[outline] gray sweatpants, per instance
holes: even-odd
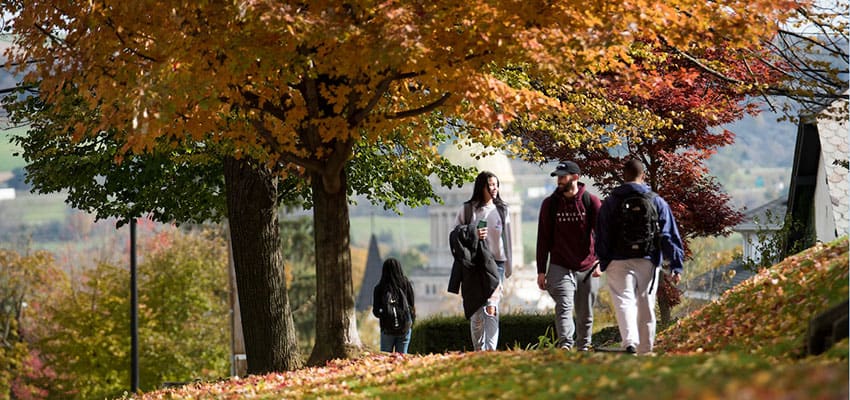
[[[592,273],[592,269],[584,272],[577,272],[555,264],[550,264],[546,275],[547,283],[547,290],[555,303],[555,326],[557,338],[557,346],[565,348],[571,348],[576,346],[579,348],[591,346],[593,319],[593,309],[597,296],[599,284],[599,278],[586,276]],[[572,318],[575,311],[575,320]]]

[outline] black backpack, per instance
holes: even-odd
[[[385,289],[384,298],[384,307],[382,316],[379,320],[381,332],[392,335],[401,335],[406,333],[412,326],[412,319],[409,305],[403,290],[390,288]]]
[[[614,251],[617,255],[630,258],[642,258],[652,254],[657,248],[657,240],[659,235],[658,214],[653,202],[656,193],[650,191],[645,193],[633,192],[623,198],[616,215],[614,228],[611,232],[614,236]]]

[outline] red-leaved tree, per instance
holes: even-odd
[[[574,160],[581,165],[583,175],[592,179],[605,196],[621,183],[621,167],[626,159],[639,158],[647,168],[646,183],[668,202],[677,221],[686,249],[689,238],[730,234],[730,228],[741,221],[743,215],[730,204],[730,198],[715,177],[711,176],[704,163],[718,148],[734,143],[734,132],[713,129],[740,119],[747,113],[755,115],[759,112],[758,104],[748,101],[752,89],[733,85],[727,80],[701,71],[687,60],[658,50],[647,55],[641,67],[652,66],[648,72],[657,79],[646,79],[639,85],[621,83],[613,76],[603,77],[599,94],[607,102],[625,107],[628,113],[648,112],[666,123],[644,124],[640,127],[623,123],[629,119],[610,116],[585,121],[586,125],[609,129],[610,134],[604,135],[601,142],[576,145],[553,141],[553,136],[543,129],[521,130],[548,160]],[[664,279],[658,300],[662,307],[662,321],[669,320],[670,307],[678,303],[681,293]],[[742,75],[752,72],[745,63],[737,61],[719,48],[705,51],[706,57],[729,66]],[[776,78],[769,70],[759,71],[767,83]],[[558,129],[560,125],[554,124],[548,129]]]

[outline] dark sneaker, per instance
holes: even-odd
[[[629,354],[636,354],[636,350],[635,346],[631,345],[628,345],[625,350],[626,353]]]

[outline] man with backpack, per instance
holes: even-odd
[[[653,350],[656,326],[655,305],[658,282],[658,272],[664,259],[669,261],[673,283],[678,283],[682,272],[683,249],[675,219],[666,201],[655,193],[644,183],[645,173],[643,164],[634,158],[624,163],[623,172],[624,183],[613,190],[603,203],[598,215],[595,248],[600,261],[600,269],[607,273],[607,283],[611,293],[623,346],[627,353],[647,354]]]
[[[598,264],[594,250],[594,229],[600,205],[598,197],[587,192],[584,183],[579,182],[580,168],[575,162],[566,161],[559,164],[551,176],[557,176],[557,190],[542,202],[539,215],[537,242],[537,252],[538,288],[548,291],[555,303],[555,326],[558,347],[568,350],[575,347],[583,351],[590,350],[593,321],[593,309],[599,286],[598,279],[592,276]],[[577,317],[573,321],[573,311]]]

